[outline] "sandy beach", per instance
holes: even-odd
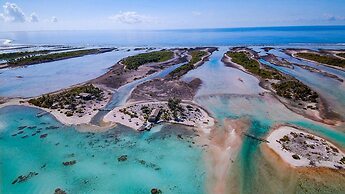
[[[131,128],[137,130],[142,126],[143,126],[146,121],[146,119],[141,115],[134,117],[129,114],[122,111],[134,106],[141,107],[145,106],[162,107],[167,107],[167,101],[156,101],[154,102],[135,102],[127,103],[123,106],[117,107],[111,111],[103,118],[103,122],[108,123],[116,124],[117,123]],[[184,101],[181,105],[184,106],[189,106],[200,109],[201,116],[197,118],[187,118],[182,121],[178,121],[170,120],[164,122],[166,122],[179,124],[189,126],[195,127],[201,130],[206,133],[209,133],[211,129],[215,122],[213,118],[204,110],[193,102]]]
[[[272,132],[267,138],[268,141],[267,146],[280,156],[281,159],[293,167],[324,167],[338,169],[345,169],[345,163],[341,162],[343,157],[345,157],[345,155],[343,151],[330,142],[312,134],[305,132],[293,127],[287,126],[280,126]],[[297,142],[300,143],[307,144],[307,146],[311,147],[311,150],[301,150],[300,153],[296,153],[295,149],[282,145],[282,141],[289,141],[288,139],[290,134],[296,134],[301,135],[306,138],[304,142]],[[312,161],[311,157],[306,157],[313,154],[317,154],[318,158],[317,162]],[[298,146],[297,144],[292,146]],[[323,149],[324,146],[327,149]]]

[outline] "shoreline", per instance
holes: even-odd
[[[284,98],[279,96],[274,92],[269,87],[267,82],[257,75],[253,74],[240,65],[236,64],[237,63],[232,62],[231,57],[230,57],[225,54],[224,53],[222,60],[222,61],[226,66],[239,69],[240,70],[247,74],[251,75],[259,80],[259,86],[265,90],[269,91],[274,97],[282,103],[285,107],[291,111],[303,116],[304,117],[315,121],[324,123],[325,124],[338,126],[342,124],[343,122],[342,120],[336,119],[333,120],[329,119],[331,113],[328,112],[328,106],[324,100],[319,95],[320,101],[321,102],[316,104],[320,106],[318,110],[305,110],[301,108],[296,106],[290,101]],[[252,54],[253,58],[254,57],[256,56]],[[311,103],[306,103],[309,104],[313,104]],[[332,118],[334,118],[333,116],[332,114]]]
[[[294,168],[306,167],[311,168],[325,168],[340,169],[345,169],[345,163],[339,163],[339,160],[343,157],[345,157],[345,155],[341,148],[332,143],[324,138],[310,133],[306,131],[296,127],[288,125],[280,125],[271,131],[266,138],[269,142],[261,146],[265,147],[261,149],[265,151],[266,147],[280,158],[285,163]],[[314,153],[307,149],[303,148],[299,148],[300,154],[290,150],[291,149],[297,150],[295,148],[285,147],[286,145],[282,145],[282,141],[286,142],[288,138],[290,134],[296,134],[306,139],[305,141],[312,146],[311,150],[315,149]],[[329,146],[334,153],[330,153],[323,151],[319,150],[323,146]],[[316,162],[312,155],[318,153],[323,154],[321,158]]]

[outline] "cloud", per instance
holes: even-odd
[[[53,16],[51,19],[51,22],[55,23],[59,22],[58,21],[57,17]]]
[[[203,15],[202,14],[202,13],[198,11],[192,11],[192,15],[197,16]]]
[[[40,21],[39,20],[38,15],[37,17],[36,13],[32,13],[30,16],[29,21],[33,23]]]
[[[337,21],[345,21],[345,17],[336,16],[328,14],[325,14],[324,17],[325,17],[327,21],[332,21],[330,22]]]
[[[120,12],[120,13],[110,17],[111,21],[112,20],[126,24],[137,24],[141,23],[148,22],[152,19],[151,18],[147,16],[138,14],[137,12],[132,11],[129,11],[125,12]]]
[[[24,13],[16,4],[7,2],[3,6],[3,13],[0,14],[0,17],[6,22],[17,22],[22,23],[26,21],[25,15]]]

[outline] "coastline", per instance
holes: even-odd
[[[275,154],[287,164],[294,168],[304,167],[321,168],[345,169],[345,163],[340,165],[337,161],[341,159],[341,157],[345,157],[344,151],[329,141],[325,139],[300,129],[287,125],[281,125],[276,128],[270,132],[266,139],[267,139],[268,143],[264,144],[262,149],[267,151],[266,147]],[[294,134],[292,133],[299,134],[303,134],[310,138],[312,137],[314,141],[321,142],[325,145],[332,147],[338,150],[336,156],[333,161],[321,160],[318,162],[311,162],[311,160],[303,156],[298,155],[297,159],[294,158],[295,152],[285,150],[289,148],[282,147],[281,143],[278,142],[280,138],[280,142],[284,136],[285,138],[287,134]],[[308,152],[305,149],[304,152]],[[320,153],[325,153],[320,151]]]
[[[257,75],[253,74],[240,65],[236,64],[237,63],[232,62],[231,57],[230,57],[225,54],[224,53],[222,60],[222,61],[225,65],[229,67],[236,68],[250,75],[251,75],[259,80],[259,86],[266,90],[282,103],[285,107],[294,112],[301,115],[306,118],[319,122],[325,123],[325,124],[338,126],[342,124],[343,122],[344,121],[337,119],[339,118],[334,119],[334,115],[328,112],[328,107],[325,101],[320,96],[320,102],[316,104],[319,106],[319,110],[310,110],[312,109],[305,110],[297,106],[291,101],[279,96],[274,92],[272,90],[266,81]],[[313,103],[307,103],[307,106],[315,104]],[[255,55],[251,53],[254,58],[256,56]],[[333,118],[333,120],[331,119],[329,118]],[[244,47],[242,50],[245,49]]]

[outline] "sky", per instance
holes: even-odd
[[[345,25],[345,0],[247,0],[243,1],[237,0],[124,0],[14,0],[6,1],[0,0],[0,31],[26,31],[49,30],[130,30],[137,29],[147,30],[166,29],[189,29],[212,28],[253,27],[273,26]]]

